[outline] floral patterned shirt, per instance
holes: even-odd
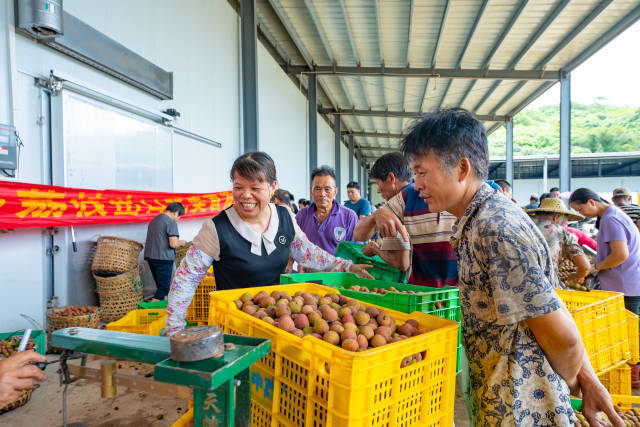
[[[194,244],[190,247],[177,270],[173,280],[168,298],[167,319],[165,334],[172,335],[186,327],[186,313],[199,284],[204,278],[208,269],[213,263],[214,257],[196,246],[208,247],[213,246],[219,249],[217,239],[217,234],[208,232],[206,233],[202,233],[194,240]],[[298,227],[295,227],[296,235],[289,248],[291,257],[302,266],[317,271],[334,271],[341,272],[348,271],[353,264],[351,261],[336,257],[328,253],[308,240]],[[203,230],[210,229],[212,221],[208,219],[203,226]],[[209,240],[215,240],[215,242],[203,241],[203,235]]]
[[[469,381],[472,415],[475,425],[561,426],[572,425],[576,420],[570,402],[568,386],[564,380],[554,371],[525,320],[545,315],[561,308],[563,304],[554,290],[557,281],[548,248],[541,233],[521,208],[484,184],[454,228],[451,242],[457,253],[462,319],[462,337],[469,363]]]
[[[549,220],[532,217],[533,221],[541,232],[549,247],[551,257],[556,275],[557,275],[559,267],[565,260],[571,261],[575,256],[584,255],[584,251],[578,243],[577,237],[569,232],[564,227]]]

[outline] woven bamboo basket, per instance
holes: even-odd
[[[95,280],[96,280],[97,290],[99,294],[105,293],[112,294],[129,292],[133,290],[137,292],[143,286],[140,277],[138,268],[136,265],[133,269],[114,276],[103,277],[101,273],[97,272],[92,273]]]
[[[104,275],[110,274],[127,272],[137,267],[139,254],[143,248],[142,244],[138,242],[122,238],[110,236],[103,236],[98,239],[96,249],[91,267],[92,272],[100,272]]]
[[[97,310],[95,313],[88,313],[86,314],[73,316],[57,315],[55,314],[65,311],[69,306],[59,306],[50,308],[47,311],[47,332],[50,333],[57,330],[72,327],[77,327],[98,328],[101,318],[100,309],[97,307],[91,306]]]
[[[102,277],[94,272],[93,275],[96,281],[100,304],[102,310],[101,315],[102,320],[106,322],[111,322],[119,319],[131,311],[137,308],[138,303],[143,300],[143,286],[137,267],[132,270],[112,277]]]
[[[118,320],[133,310],[137,309],[138,304],[143,301],[143,297],[142,288],[140,287],[139,291],[133,291],[118,293],[103,292],[99,293],[101,309],[102,309],[101,316],[104,322],[112,322]]]
[[[31,398],[32,390],[25,390],[22,394],[17,400],[8,404],[0,409],[0,415],[20,407],[26,404]]]
[[[180,247],[175,250],[175,256],[174,263],[177,269],[178,266],[179,267],[182,260],[186,255],[187,251],[189,250],[193,243],[190,242],[185,245]]]

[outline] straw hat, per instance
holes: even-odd
[[[566,215],[570,221],[576,221],[584,219],[584,216],[581,215],[566,208],[565,204],[561,199],[557,198],[545,198],[540,204],[539,208],[532,209],[528,209],[527,212],[528,214],[532,215],[538,212],[545,213],[556,213]]]

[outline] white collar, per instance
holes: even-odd
[[[236,231],[246,240],[251,244],[251,253],[258,256],[262,256],[262,244],[264,244],[267,254],[271,254],[276,248],[274,241],[278,230],[279,220],[277,210],[275,205],[270,202],[269,206],[271,210],[271,216],[267,230],[263,233],[259,233],[255,231],[239,216],[234,207],[226,211],[229,220]]]

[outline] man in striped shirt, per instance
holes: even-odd
[[[371,169],[370,176],[376,180],[378,191],[388,202],[370,216],[360,220],[354,231],[354,240],[366,241],[376,232],[376,222],[384,222],[385,217],[396,216],[405,227],[399,231],[403,239],[384,239],[381,248],[369,246],[375,254],[379,255],[393,266],[405,271],[408,266],[402,262],[409,246],[405,243],[410,242],[411,253],[410,274],[407,283],[432,287],[453,286],[458,285],[456,255],[449,241],[456,218],[447,212],[433,213],[410,182],[413,174],[407,161],[401,153],[388,153],[377,160]]]

